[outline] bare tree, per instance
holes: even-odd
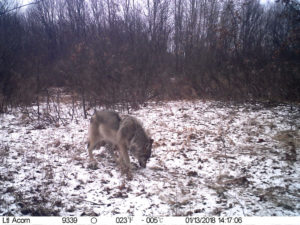
[[[19,105],[40,104],[45,98],[49,100],[52,87],[64,87],[72,93],[73,105],[80,100],[84,117],[87,117],[88,108],[98,104],[114,107],[122,105],[124,109],[136,108],[144,102],[154,97],[178,98],[187,96],[238,99],[299,99],[299,69],[299,2],[294,0],[277,1],[268,5],[261,5],[259,0],[210,0],[148,0],[143,2],[135,0],[43,0],[27,6],[26,10],[17,10],[21,7],[13,0],[3,0],[0,4],[0,106],[2,112],[10,105]],[[37,117],[41,113],[38,106]]]

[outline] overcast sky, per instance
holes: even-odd
[[[19,0],[22,2],[23,1],[23,5],[24,4],[30,3],[35,1],[34,0]],[[268,1],[274,2],[273,1],[275,0],[259,0],[264,4]]]
[[[272,2],[275,0],[260,0],[262,4],[264,4],[269,1]]]

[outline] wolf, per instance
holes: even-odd
[[[121,167],[121,171],[127,173],[131,177],[130,167],[129,150],[138,161],[140,166],[144,168],[146,167],[147,162],[151,156],[153,140],[147,133],[144,129],[142,123],[136,118],[132,116],[125,116],[122,120],[119,114],[113,111],[96,111],[92,117],[91,117],[88,134],[88,149],[90,160],[94,161],[92,152],[96,145],[100,143],[100,145],[109,144],[117,147],[119,154],[119,159],[118,161]]]
[[[100,146],[104,146],[105,144],[109,144],[114,146],[118,143],[116,141],[117,131],[118,131],[121,120],[120,116],[116,112],[110,111],[95,111],[93,116],[91,117],[88,132],[88,150],[89,156],[91,161],[95,161],[92,152],[96,145],[99,144]]]

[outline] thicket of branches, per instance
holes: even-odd
[[[0,5],[0,110],[5,111],[10,106],[30,105],[52,97],[51,87],[63,87],[72,97],[72,101],[81,100],[84,113],[89,105],[106,105],[123,104],[134,107],[150,99],[201,98],[230,99],[246,100],[253,99],[290,100],[299,100],[300,94],[300,6],[297,0],[289,1],[285,0],[267,5],[261,5],[259,0],[149,0],[145,1],[129,0],[41,0],[23,9],[11,10],[18,7],[16,0],[1,0]]]

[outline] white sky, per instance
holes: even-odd
[[[35,0],[18,0],[22,3],[20,4],[25,4],[33,2]]]
[[[30,3],[35,1],[33,0],[21,0],[19,1],[24,3],[22,4],[25,4]],[[262,4],[263,3],[264,4],[269,1],[272,2],[274,2],[274,0],[260,0]]]
[[[274,0],[260,0],[262,4],[264,4],[268,2],[269,1],[270,2],[274,2]]]

